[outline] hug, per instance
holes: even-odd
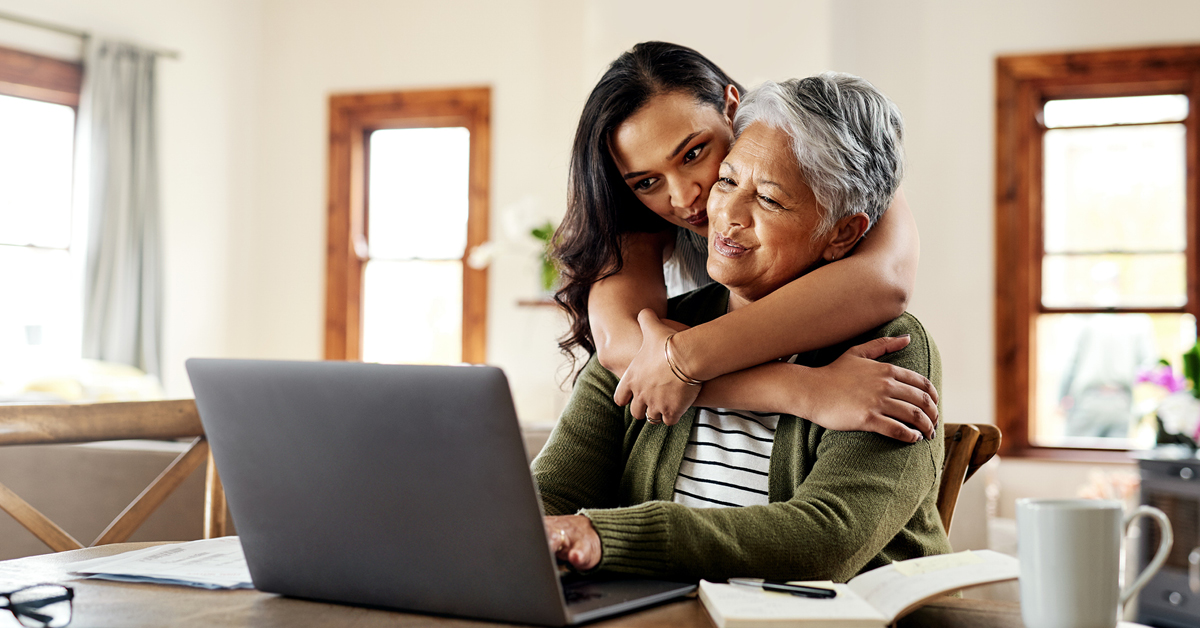
[[[765,412],[754,404],[690,407],[676,420],[648,422],[644,405],[636,412],[613,401],[620,380],[593,356],[578,376],[569,404],[533,467],[546,513],[546,529],[552,548],[575,568],[676,578],[718,580],[736,576],[845,581],[861,572],[895,561],[951,551],[935,506],[944,451],[940,425],[911,444],[866,431],[837,431],[787,412]],[[752,305],[801,277],[850,254],[891,205],[903,174],[902,123],[897,107],[866,81],[849,75],[828,73],[816,77],[762,85],[737,105],[732,128],[736,138],[719,166],[716,183],[707,194],[707,272],[715,282],[670,300],[665,317],[688,329]],[[935,343],[915,317],[905,313],[854,338],[796,354],[765,366],[779,372],[817,369],[858,357],[859,346],[877,339],[909,336],[908,344],[878,359],[915,373],[940,388],[940,358]],[[770,397],[786,378],[763,379],[744,394]],[[670,336],[657,350],[670,349]]]

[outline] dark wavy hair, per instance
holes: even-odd
[[[709,104],[724,114],[726,86],[733,85],[741,92],[743,88],[711,61],[693,49],[665,42],[642,42],[621,55],[611,64],[589,96],[584,106],[574,140],[569,172],[569,188],[566,214],[554,238],[553,257],[560,270],[562,283],[554,298],[569,316],[570,329],[559,341],[560,350],[574,362],[576,348],[582,348],[591,356],[596,350],[588,314],[588,296],[592,284],[620,271],[622,267],[621,235],[630,232],[658,232],[671,225],[646,208],[623,181],[609,150],[609,139],[615,130],[656,95],[677,92],[689,93],[700,103]]]

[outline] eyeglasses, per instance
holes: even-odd
[[[68,625],[72,618],[74,591],[70,586],[49,584],[39,584],[0,594],[0,609],[7,608],[23,626],[30,628],[59,628]]]

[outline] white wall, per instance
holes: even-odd
[[[614,58],[640,41],[657,40],[683,44],[698,50],[748,88],[765,80],[779,80],[816,73],[829,68],[831,61],[831,25],[833,0],[759,0],[741,3],[735,10],[728,1],[698,0],[686,3],[637,0],[590,0],[587,13],[588,70],[594,73],[589,79],[588,89]]]

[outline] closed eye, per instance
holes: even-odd
[[[762,202],[770,207],[778,209],[783,209],[783,206],[768,196],[760,194],[758,197]]]

